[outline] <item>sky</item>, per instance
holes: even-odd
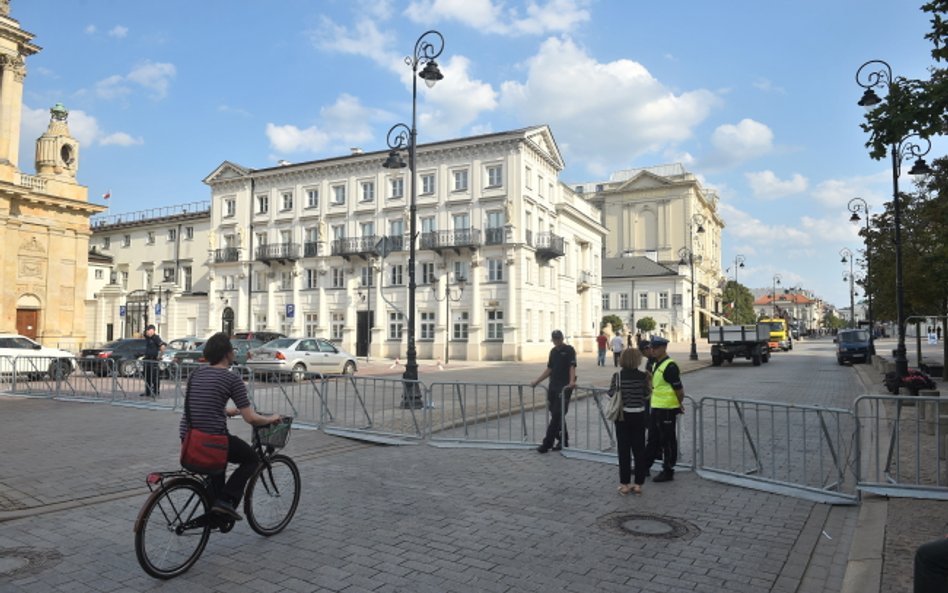
[[[737,280],[752,289],[770,287],[779,273],[782,287],[800,287],[839,307],[848,307],[850,293],[839,251],[864,249],[846,204],[858,195],[877,213],[892,196],[892,163],[869,159],[855,73],[864,61],[884,58],[898,76],[921,78],[931,66],[928,19],[919,0],[750,0],[645,2],[634,0],[173,0],[142,2],[113,0],[11,0],[11,14],[44,50],[27,60],[20,168],[31,173],[35,139],[46,129],[50,107],[60,101],[70,110],[69,127],[81,144],[79,182],[89,187],[90,201],[108,205],[113,214],[208,200],[211,192],[201,181],[225,159],[253,169],[349,154],[351,146],[371,151],[384,149],[387,129],[411,118],[411,71],[404,60],[421,34],[434,28],[444,36],[444,50],[438,61],[445,78],[432,89],[419,86],[418,129],[420,143],[548,124],[567,163],[560,179],[567,184],[602,181],[617,170],[680,162],[720,196],[724,266],[732,279],[737,255],[745,257]],[[948,154],[948,142],[935,138],[930,158]],[[900,188],[911,189],[911,178],[904,174]]]

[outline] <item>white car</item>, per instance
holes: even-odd
[[[247,358],[247,366],[256,373],[290,374],[295,381],[302,381],[306,373],[316,373],[320,375],[352,374],[356,372],[356,361],[354,356],[340,349],[330,341],[322,338],[278,338],[250,351]]]
[[[57,377],[65,377],[76,369],[76,362],[75,355],[63,350],[46,347],[24,336],[15,334],[0,334],[0,374],[12,374],[14,370],[14,358],[16,358],[16,373],[35,379],[44,376]]]

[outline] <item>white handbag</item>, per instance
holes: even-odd
[[[613,378],[616,388],[614,392],[611,396],[607,407],[606,414],[607,419],[611,421],[621,421],[624,419],[623,414],[623,408],[620,373],[616,372]]]

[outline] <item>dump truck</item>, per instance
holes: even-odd
[[[770,318],[768,319],[760,319],[758,324],[766,324],[769,328],[769,348],[771,352],[779,350],[785,351],[792,350],[792,338],[788,330],[788,325],[786,320],[782,318]]]
[[[769,344],[771,328],[770,324],[761,322],[755,325],[725,325],[709,327],[708,338],[711,348],[712,366],[720,366],[724,361],[731,362],[736,358],[743,358],[752,361],[753,366],[758,366],[769,361],[770,355],[770,349]]]

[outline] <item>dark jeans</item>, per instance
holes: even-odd
[[[676,430],[676,420],[681,411],[677,408],[672,409],[658,408],[652,407],[651,412],[645,458],[647,468],[651,467],[655,460],[661,456],[663,463],[663,471],[673,471],[677,461],[678,451],[678,444]]]
[[[614,364],[615,368],[619,366],[619,360],[621,355],[621,351],[619,352],[613,352]]]
[[[223,473],[211,477],[214,492],[219,493],[217,497],[227,500],[237,506],[241,499],[247,482],[257,468],[259,461],[257,456],[252,447],[240,438],[233,435],[228,435],[228,463],[239,464],[226,481]]]
[[[615,422],[619,470],[620,476],[620,484],[629,485],[632,478],[634,457],[634,484],[643,485],[649,468],[645,453],[646,431],[648,423],[648,415],[645,411],[635,413],[623,412],[623,420]]]
[[[153,359],[143,359],[143,370],[145,386],[145,392],[147,396],[157,397],[160,392],[160,375],[158,365],[158,361]]]
[[[564,447],[569,447],[569,442],[568,431],[565,424],[564,419],[565,412],[568,412],[569,404],[572,393],[572,389],[565,389],[561,386],[550,386],[548,397],[548,407],[551,416],[545,437],[543,440],[542,445],[548,448],[553,446],[554,441],[560,441]],[[565,410],[561,407],[560,400],[561,390],[565,396]]]
[[[915,554],[914,569],[914,593],[948,593],[948,538],[943,538],[920,545]]]

